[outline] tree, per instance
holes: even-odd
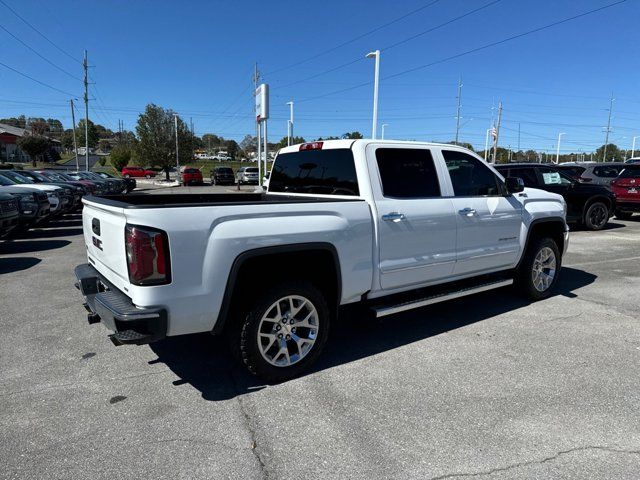
[[[449,144],[457,145],[472,151],[475,151],[472,144],[467,142],[460,142],[450,141]]]
[[[250,135],[246,135],[240,143],[239,145],[242,150],[246,153],[257,152],[257,137]],[[203,138],[204,141],[204,135]]]
[[[279,149],[287,146],[288,144],[288,137],[282,137],[279,142],[274,145],[274,150],[279,150]],[[302,137],[297,137],[293,136],[291,144],[293,145],[301,143],[305,143],[307,141]]]
[[[109,141],[110,140],[104,139],[106,138],[101,138],[98,143],[99,147],[99,149],[103,152],[108,152],[110,149],[111,145]]]
[[[223,143],[224,139],[214,134],[207,133],[202,136],[202,141],[204,146],[208,149],[219,148],[222,143]]]
[[[604,153],[605,145],[603,145],[597,149],[594,155],[597,161],[611,161],[620,160],[624,157],[624,153],[615,144],[609,143],[606,149],[606,158],[604,158]]]
[[[29,135],[20,138],[17,142],[18,146],[30,156],[32,160],[33,165],[35,166],[37,157],[43,154],[49,149],[50,143],[48,139],[44,137],[40,136],[33,135]]]
[[[30,121],[29,126],[33,134],[42,136],[46,134],[49,130],[49,124],[42,119],[34,119],[36,120]]]
[[[88,129],[89,147],[94,149],[98,144],[99,138],[97,129],[94,123],[89,119],[88,125]],[[86,145],[85,140],[85,119],[81,119],[78,124],[76,131],[76,135],[78,147],[83,147]]]
[[[19,128],[25,129],[27,124],[27,120],[25,116],[26,115],[21,115],[18,117],[12,117],[1,119],[0,118],[0,123],[2,123]]]
[[[238,143],[234,140],[229,140],[225,141],[225,147],[227,152],[229,156],[234,161],[239,151],[239,147]]]
[[[355,132],[348,132],[343,135],[342,138],[349,139],[360,139],[364,138],[362,134],[358,131],[353,131]]]
[[[73,129],[67,129],[62,133],[61,140],[63,148],[67,150],[73,150],[74,146]]]
[[[110,157],[110,162],[114,169],[120,172],[124,167],[128,165],[132,158],[132,152],[134,147],[132,145],[124,144],[118,144],[111,150]]]
[[[153,166],[159,166],[163,168],[166,174],[166,180],[169,181],[169,169],[176,165],[174,112],[153,104],[148,104],[144,113],[139,116],[136,128],[138,140],[134,157],[138,162],[142,161]],[[179,163],[183,165],[192,160],[192,135],[184,122],[178,116],[178,137]]]

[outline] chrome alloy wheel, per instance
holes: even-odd
[[[258,344],[261,355],[270,364],[279,367],[288,367],[302,360],[312,349],[317,337],[319,326],[319,318],[316,308],[307,298],[296,295],[290,295],[282,298],[273,303],[262,317],[258,329]]]
[[[555,253],[550,247],[543,247],[537,254],[534,260],[532,272],[532,279],[534,287],[540,292],[546,291],[551,285],[556,275],[556,267],[557,265]]]

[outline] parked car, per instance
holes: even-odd
[[[631,158],[626,160],[625,163],[626,164],[639,164],[640,162],[640,157],[633,157]]]
[[[235,177],[232,168],[228,167],[215,167],[211,172],[211,181],[212,185],[231,185],[235,183]]]
[[[548,164],[520,163],[514,164],[497,165],[496,169],[505,176],[522,178],[526,187],[537,188],[562,195],[567,205],[567,221],[584,225],[588,230],[600,230],[607,224],[610,217],[614,215],[616,202],[614,194],[606,187],[598,184],[582,183],[567,175],[561,170]]]
[[[88,263],[76,267],[77,285],[90,312],[89,323],[102,322],[110,331],[113,344],[146,344],[168,336],[200,332],[222,333],[249,371],[273,382],[301,374],[318,358],[331,328],[340,328],[339,307],[360,303],[378,317],[517,283],[519,292],[536,301],[550,296],[558,280],[569,239],[564,200],[560,195],[523,186],[521,179],[505,178],[473,152],[454,145],[361,139],[315,142],[281,148],[272,169],[267,193],[193,195],[189,194],[94,197],[84,200],[83,221]]]
[[[11,195],[4,193],[0,193],[0,238],[8,235],[11,231],[17,227],[19,218],[18,200]]]
[[[11,195],[17,199],[19,212],[18,226],[22,228],[29,228],[44,220],[49,216],[50,210],[50,204],[47,198],[47,194],[35,188],[22,188],[18,186],[10,186],[0,186],[0,193]]]
[[[63,176],[57,172],[44,170],[39,170],[34,172],[44,177],[51,182],[62,183],[79,187],[82,191],[82,195],[88,194],[90,193],[90,189],[87,185],[80,181],[73,180]]]
[[[87,171],[79,171],[68,174],[74,177],[81,178],[102,185],[102,190],[104,194],[118,194],[126,191],[126,185],[123,180],[117,179],[105,179],[93,172]]]
[[[63,189],[69,201],[67,203],[62,195],[61,197],[62,205],[62,211],[70,211],[80,207],[82,196],[84,192],[82,188],[75,185],[71,185],[66,182],[62,182],[54,181],[34,171],[26,170],[13,170],[4,174],[11,174],[13,179],[19,181],[26,180],[28,184],[43,184],[56,186]]]
[[[263,182],[262,185],[264,189],[268,189],[270,174],[270,172],[268,171],[264,174],[263,178]]]
[[[611,184],[612,189],[617,201],[617,208],[615,214],[617,218],[624,219],[630,218],[634,212],[640,212],[640,164],[627,164],[618,177]]]
[[[146,169],[141,167],[127,166],[122,169],[121,173],[123,178],[138,177],[143,177],[148,179],[152,178],[156,176],[156,172],[150,169]]]
[[[84,186],[87,192],[87,194],[96,195],[104,194],[103,186],[91,181],[77,176],[75,178],[66,172],[56,172],[57,175],[66,180],[72,181],[76,181]]]
[[[624,168],[625,164],[621,162],[606,162],[602,163],[592,162],[565,162],[556,166],[560,169],[569,172],[570,176],[575,177],[578,173],[577,179],[581,182],[609,186],[612,180],[616,178],[620,172]]]
[[[14,185],[23,188],[36,188],[47,193],[48,199],[51,205],[51,214],[55,215],[59,215],[71,209],[73,202],[73,198],[71,194],[61,186],[51,184],[39,183],[34,183],[28,178],[17,175],[10,171],[0,171],[0,184],[5,185]]]
[[[203,176],[201,171],[198,168],[188,167],[183,170],[180,176],[181,180],[181,183],[185,186],[192,184],[196,184],[200,185],[203,184]]]
[[[241,185],[246,184],[258,184],[259,176],[259,171],[258,167],[241,167],[236,174],[236,182]]]
[[[137,186],[137,181],[133,178],[118,178],[113,175],[106,172],[94,172],[99,176],[104,179],[115,179],[124,181],[126,186],[126,193],[133,191]]]

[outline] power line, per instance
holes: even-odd
[[[41,54],[33,48],[11,32],[6,28],[0,24],[0,28],[36,55],[60,71],[64,73],[70,77],[78,81],[82,81],[80,78],[75,76],[63,68],[53,62]]]
[[[77,95],[64,91],[48,84],[19,71],[12,67],[1,62],[0,61],[0,65],[16,73],[37,83],[53,90],[74,98],[77,98]]]
[[[437,3],[440,0],[434,0],[426,4],[399,17],[351,39],[305,59],[281,68],[269,72],[265,75],[272,75],[281,71],[292,68],[337,50],[358,40],[400,21],[433,5]]]
[[[51,40],[34,26],[24,18],[20,15],[3,0],[0,0],[0,4],[4,5],[10,11],[44,39],[58,50],[76,62],[82,64],[82,63],[74,57]]]
[[[626,0],[618,0],[619,1],[579,14],[518,34],[478,47],[453,55],[422,65],[392,74],[382,78],[384,80],[394,78],[426,68],[468,55],[486,49],[538,32],[554,27],[603,10],[620,4],[626,2]],[[297,101],[302,102],[314,100],[345,92],[373,84],[369,81],[360,84],[305,99]]]

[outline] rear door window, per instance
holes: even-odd
[[[424,198],[441,196],[440,187],[433,159],[430,150],[422,149],[378,148],[376,152],[376,159],[381,178],[384,196],[394,198]]]
[[[505,192],[501,181],[483,162],[472,156],[460,151],[444,150],[442,151],[449,173],[454,190],[455,196],[502,196]]]
[[[597,176],[603,178],[613,178],[617,177],[623,167],[611,166],[598,166],[593,168],[593,173]]]
[[[538,186],[538,177],[534,168],[521,168],[511,169],[509,176],[514,177],[518,177],[522,179],[526,187],[534,187],[534,188]]]
[[[359,191],[353,155],[351,149],[331,149],[323,150],[319,149],[279,154],[276,159],[271,171],[269,186],[269,192],[276,192],[318,194],[358,196]]]

